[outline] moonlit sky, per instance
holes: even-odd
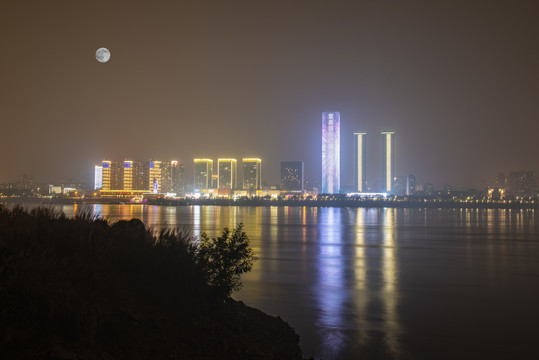
[[[479,187],[481,180],[493,179],[496,173],[528,169],[539,173],[539,1],[213,1],[69,1],[3,1],[0,6],[0,37],[3,51],[0,57],[1,182],[14,181],[25,172],[40,181],[61,181],[68,178],[92,179],[94,165],[104,158],[182,160],[191,178],[193,157],[262,157],[263,182],[278,184],[280,161],[304,160],[306,178],[321,178],[321,112],[341,111],[341,184],[352,184],[353,131],[367,131],[368,179],[370,185],[381,178],[381,130],[396,131],[396,175],[416,174],[418,183],[432,182],[438,189],[446,181],[456,188]],[[103,65],[95,60],[95,50],[106,46],[111,52],[111,60]]]

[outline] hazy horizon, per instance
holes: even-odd
[[[396,131],[396,176],[416,175],[418,183],[451,184],[456,188],[480,187],[481,181],[494,179],[497,172],[538,170],[539,94],[539,4],[535,1],[508,2],[350,1],[331,2],[311,0],[262,2],[244,1],[216,2],[135,1],[129,2],[11,2],[0,5],[1,39],[6,55],[0,58],[2,72],[0,116],[3,120],[0,182],[14,181],[25,173],[39,180],[55,182],[70,178],[92,179],[94,165],[106,158],[117,160],[145,160],[150,158],[183,161],[188,179],[192,174],[192,160],[196,157],[262,157],[263,182],[278,184],[281,161],[305,161],[305,178],[320,179],[321,170],[321,112],[339,110],[341,117],[341,184],[353,184],[353,131],[367,131],[367,181],[372,184],[381,178],[381,131]],[[106,47],[112,52],[110,61],[103,64],[95,60],[96,49]]]

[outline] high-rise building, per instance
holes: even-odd
[[[413,195],[416,191],[416,176],[412,174],[411,174],[407,176],[406,193],[407,196]]]
[[[185,192],[184,175],[184,169],[183,164],[176,161],[171,161],[171,184],[169,192],[172,192],[183,196]]]
[[[301,161],[287,161],[285,162],[281,162],[281,182],[280,186],[282,191],[290,193],[294,193],[303,194],[304,190],[304,163]]]
[[[218,158],[218,188],[223,189],[235,189],[237,185],[237,160],[232,158]]]
[[[101,189],[103,186],[103,166],[96,165],[94,171],[94,189],[97,190]]]
[[[322,115],[322,193],[326,193],[335,194],[340,192],[340,112],[323,112]]]
[[[162,161],[150,160],[149,165],[149,191],[155,193],[161,193],[163,189],[162,188]]]
[[[394,172],[395,163],[394,158],[394,140],[395,132],[383,131],[382,134],[383,151],[382,178],[382,191],[384,192],[391,193],[393,189],[392,188],[393,179],[395,175]]]
[[[261,190],[261,158],[242,158],[243,170],[243,189]]]
[[[183,184],[183,165],[177,161],[172,161],[162,162],[162,192],[167,193],[175,193],[179,195],[184,193]]]
[[[108,160],[104,160],[102,163],[103,172],[102,173],[102,190],[123,190],[123,165],[121,162],[117,162]]]
[[[132,182],[133,190],[148,190],[150,186],[149,185],[149,162],[133,161],[132,165],[133,171],[133,178]]]
[[[194,159],[194,186],[196,190],[199,190],[212,188],[213,164],[213,160],[209,159]]]
[[[366,173],[366,133],[362,132],[355,132],[354,135],[354,183],[355,191],[360,192],[364,192],[367,190]]]
[[[536,185],[534,173],[535,172],[523,170],[516,172],[510,172],[507,178],[507,189],[506,191],[508,195],[519,197],[525,197],[536,196],[535,191]]]
[[[124,161],[123,170],[123,190],[134,190],[133,183],[134,174],[133,161],[129,160],[125,160],[127,161]]]

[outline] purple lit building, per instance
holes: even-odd
[[[336,194],[340,192],[340,112],[323,112],[322,115],[322,193],[332,194]]]

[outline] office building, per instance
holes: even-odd
[[[213,166],[213,160],[209,159],[194,159],[194,186],[195,190],[199,190],[212,188]]]
[[[394,155],[394,140],[395,134],[394,132],[384,131],[382,134],[383,154],[382,175],[382,191],[388,193],[392,193],[393,187],[393,180],[395,176],[394,170],[395,166]]]
[[[218,189],[235,189],[237,186],[237,160],[232,158],[218,158]]]
[[[261,158],[242,158],[243,172],[243,189],[250,190],[248,189],[255,190],[261,190]]]
[[[94,171],[94,189],[97,190],[101,189],[103,186],[103,166],[96,165]]]
[[[332,194],[336,194],[340,192],[340,112],[323,112],[322,115],[322,193]]]
[[[282,192],[291,193],[303,194],[304,190],[304,163],[301,161],[288,161],[284,162],[281,162],[281,180],[280,187]]]
[[[366,192],[367,188],[366,173],[366,133],[362,132],[355,132],[354,135],[354,187],[356,192]]]

